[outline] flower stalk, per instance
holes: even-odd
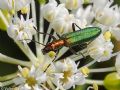
[[[97,85],[103,86],[104,84],[105,83],[101,80],[94,80],[86,79],[86,83],[88,84],[92,84],[92,86],[95,82]]]
[[[17,73],[19,72],[14,72],[16,73],[8,74],[10,75],[0,76],[0,80],[1,82],[4,81],[10,80],[17,77]]]
[[[30,67],[31,66],[31,62],[21,60],[10,57],[7,56],[1,53],[0,54],[0,61],[3,62],[17,65],[25,66]]]
[[[90,69],[90,73],[98,73],[105,72],[109,72],[116,71],[115,67],[108,67],[106,68],[93,69]]]
[[[25,55],[26,53],[26,56],[30,59],[32,63],[35,63],[35,61],[38,61],[37,57],[36,57],[29,47],[26,45],[25,47],[21,42],[17,41],[16,43],[24,53]]]

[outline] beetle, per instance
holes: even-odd
[[[101,28],[97,27],[89,27],[81,29],[79,26],[74,23],[73,22],[72,27],[74,32],[72,32],[64,34],[61,36],[58,35],[59,39],[54,40],[46,45],[45,46],[42,50],[42,53],[45,54],[51,51],[57,51],[61,48],[65,46],[65,47],[69,47],[72,52],[76,54],[76,53],[71,47],[78,45],[82,46],[83,44],[87,44],[97,38],[101,33]],[[75,26],[76,26],[80,29],[76,31],[75,31]]]
[[[76,54],[76,53],[71,47],[78,45],[80,46],[88,44],[98,37],[101,33],[102,32],[101,28],[97,27],[89,27],[81,29],[79,26],[74,23],[72,24],[72,28],[74,32],[72,32],[64,34],[61,36],[57,34],[59,38],[60,39],[57,39],[53,36],[51,34],[40,32],[35,29],[38,33],[48,35],[54,39],[53,41],[45,45],[43,44],[32,40],[32,41],[43,45],[44,46],[46,46],[42,49],[42,53],[45,54],[51,51],[57,51],[61,48],[65,46],[65,47],[69,47],[72,52],[72,53]],[[44,71],[45,73],[49,67],[51,65],[50,63]],[[57,56],[58,52],[57,53],[53,60],[51,61],[53,62],[55,61]],[[76,26],[80,29],[76,31],[75,31],[75,26]],[[81,53],[81,54],[83,57],[85,56]]]

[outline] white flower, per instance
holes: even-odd
[[[52,22],[56,17],[63,16],[67,13],[68,13],[68,10],[66,9],[64,4],[59,4],[57,7],[57,2],[54,0],[49,0],[49,4],[48,2],[45,6],[42,7],[42,15],[47,21]]]
[[[93,2],[93,7],[95,11],[99,11],[97,10],[104,8],[107,3],[109,0],[91,0],[92,4]]]
[[[36,32],[35,29],[35,25],[33,23],[32,19],[30,19],[24,20],[23,16],[21,14],[21,19],[20,19],[17,17],[13,18],[13,20],[11,24],[9,26],[7,32],[9,36],[10,37],[14,39],[15,40],[21,40],[25,43],[26,41],[27,43],[30,42],[30,41],[32,38],[32,34],[33,36]],[[30,40],[24,40],[26,39],[30,39]]]
[[[31,0],[0,0],[0,8],[3,9],[10,11],[12,10],[19,11],[20,10],[27,5],[30,4]]]
[[[112,34],[116,39],[116,40],[120,41],[120,28],[118,27],[112,27],[114,28],[110,28],[110,30]]]
[[[14,8],[12,4],[13,4],[13,0],[0,0],[0,7],[1,9],[5,9],[10,10]]]
[[[16,0],[14,1],[15,3],[15,10],[18,11],[20,10],[31,3],[31,0]]]
[[[77,85],[81,85],[85,83],[85,76],[80,72],[81,71],[77,69],[77,66],[75,62],[68,58],[63,61],[60,61],[56,62],[55,67],[56,70],[55,73],[53,73],[52,77],[54,78],[52,80],[55,85],[60,88],[63,87],[64,89],[68,89],[72,87],[73,86]]]
[[[86,23],[85,21],[81,22],[80,20],[75,18],[73,14],[69,14],[67,11],[66,13],[63,14],[65,15],[57,15],[55,19],[54,19],[52,23],[52,27],[55,31],[56,32],[60,35],[65,34],[63,33],[73,32],[72,24],[75,23],[76,24],[81,28],[85,27]]]
[[[96,15],[95,18],[98,23],[108,26],[112,26],[118,24],[120,21],[119,22],[120,16],[119,10],[117,5],[110,7],[113,2],[114,1],[108,1],[106,5],[105,4],[104,8],[102,8],[97,11],[95,11]]]
[[[65,33],[72,32],[73,31],[72,26],[73,21],[74,23],[74,17],[71,13],[71,15],[67,14],[62,17],[59,17],[55,19],[52,23],[52,26],[55,31],[59,34],[60,34],[60,35]]]
[[[113,49],[114,46],[110,40],[108,41],[107,42],[102,34],[98,37],[98,38],[89,44],[87,48],[88,50],[88,54],[94,59],[99,61],[97,62],[109,60],[110,59],[112,55]]]
[[[83,0],[60,0],[61,3],[65,3],[66,8],[71,10],[76,9],[79,7],[80,7],[81,4],[83,4]]]
[[[53,20],[56,14],[57,2],[54,0],[49,0],[49,2],[47,4],[42,7],[42,14],[44,18],[50,22]]]
[[[31,69],[25,68],[21,68],[23,67],[18,66],[18,68],[20,72],[18,75],[18,77],[13,80],[16,85],[20,85],[19,86],[18,88],[22,88],[19,90],[32,90],[30,89],[34,88],[34,90],[43,90],[41,86],[42,83],[46,82],[47,78],[46,72],[45,74],[44,72],[40,70],[41,69],[37,67],[37,68],[34,66],[31,67]]]
[[[92,21],[94,17],[94,12],[92,10],[92,6],[90,5],[88,6],[84,9],[85,8],[81,7],[76,11],[75,16],[78,20],[79,18],[84,25],[85,22],[85,26],[87,24],[91,24]]]

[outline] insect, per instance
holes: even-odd
[[[48,35],[54,39],[54,40],[46,45],[42,44],[43,45],[46,46],[42,49],[42,53],[45,54],[51,51],[57,51],[61,48],[65,46],[65,47],[69,47],[71,51],[75,54],[77,53],[72,49],[72,47],[77,45],[81,46],[87,44],[88,44],[98,37],[101,33],[101,29],[98,27],[89,27],[82,29],[77,25],[74,23],[73,22],[72,27],[74,32],[67,33],[62,35],[63,36],[60,36],[57,34],[59,38],[60,39],[57,39],[53,36],[51,34],[45,33],[40,32],[36,30],[37,32],[41,34],[45,34]],[[44,71],[45,73],[49,67],[51,65],[50,63]],[[56,59],[56,55],[57,57],[58,51],[57,53],[53,60],[52,61],[53,63]],[[76,26],[80,29],[76,31],[75,31],[75,26]],[[85,56],[81,53],[81,54],[83,57]],[[37,43],[41,44],[42,43],[37,42]],[[37,41],[33,41],[35,42]]]
[[[67,47],[69,47],[71,51],[72,52],[76,54],[76,53],[72,48],[72,47],[77,45],[81,46],[85,44],[87,44],[92,41],[96,38],[101,34],[101,29],[97,27],[89,27],[82,29],[74,23],[73,22],[72,27],[74,32],[72,32],[64,34],[61,36],[60,37],[58,34],[59,38],[58,40],[54,40],[46,45],[45,46],[42,50],[43,54],[45,54],[51,51],[57,51],[64,46]],[[75,24],[79,29],[80,30],[75,31]]]

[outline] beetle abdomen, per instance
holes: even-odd
[[[101,32],[101,29],[97,27],[87,27],[89,28],[84,28],[84,29],[69,33],[63,35],[62,37],[66,39],[67,44],[70,46],[73,45],[71,46],[78,44],[84,43],[92,40],[99,36]]]

